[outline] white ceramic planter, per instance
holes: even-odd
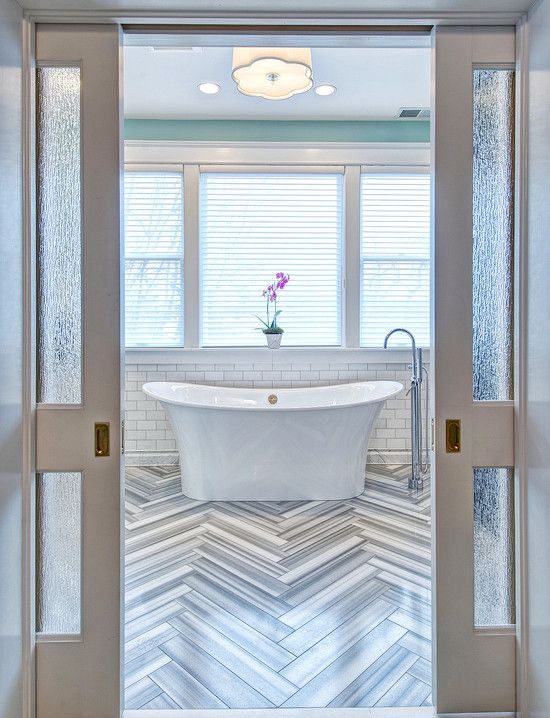
[[[281,344],[282,334],[280,333],[265,333],[267,340],[268,348],[272,349],[276,349],[280,348]]]

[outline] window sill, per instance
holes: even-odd
[[[231,347],[209,348],[127,348],[125,352],[126,363],[148,363],[183,364],[212,363],[216,364],[229,363],[233,364],[241,362],[252,363],[270,363],[274,365],[292,363],[319,363],[323,362],[343,363],[402,364],[408,362],[411,354],[410,348],[388,348],[387,350],[374,348],[314,347],[283,347],[277,350],[271,350],[266,347]],[[425,360],[429,361],[429,350],[425,349]]]

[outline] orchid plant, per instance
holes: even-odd
[[[262,296],[266,298],[266,321],[257,315],[254,315],[262,322],[263,326],[257,328],[265,334],[281,334],[285,331],[277,325],[277,319],[282,310],[277,310],[277,298],[278,292],[282,291],[290,280],[289,275],[282,272],[277,272],[274,281],[262,291]],[[270,305],[273,304],[273,314],[270,314]]]

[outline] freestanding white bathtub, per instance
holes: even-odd
[[[268,389],[252,388],[232,388],[168,382],[147,383],[143,387],[144,392],[159,401],[169,416],[179,449],[183,492],[188,497],[200,500],[233,501],[335,500],[357,496],[363,492],[367,451],[372,427],[386,400],[399,393],[404,387],[396,382],[381,381],[345,384],[325,387]]]

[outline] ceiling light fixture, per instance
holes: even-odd
[[[315,94],[319,96],[330,96],[336,92],[336,87],[332,85],[326,84],[318,85],[314,90]]]
[[[305,92],[313,86],[312,75],[311,50],[307,48],[261,48],[243,47],[233,49],[232,76],[237,85],[238,90],[243,94],[270,100],[280,100],[289,98],[296,94]]]
[[[220,86],[216,83],[210,82],[199,83],[198,88],[200,92],[211,95],[216,94],[220,91]]]

